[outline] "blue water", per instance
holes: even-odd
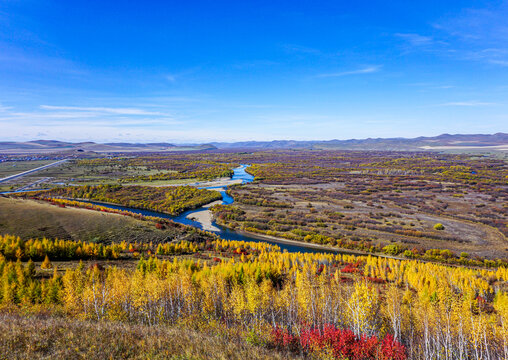
[[[248,165],[243,164],[239,167],[234,169],[234,174],[232,178],[233,180],[240,179],[241,179],[243,184],[252,182],[254,180],[254,176],[246,172],[246,169],[250,166]]]
[[[330,252],[340,252],[338,251],[327,251],[319,250],[297,245],[280,243],[256,237],[255,235],[245,234],[232,230],[213,222],[213,225],[220,231],[211,231],[224,239],[229,240],[244,241],[263,242],[279,246],[283,251],[307,253]],[[91,203],[114,209],[130,211],[131,212],[148,216],[170,219],[178,223],[191,226],[202,229],[201,224],[186,217],[194,213],[207,210],[205,208],[201,208],[194,210],[189,210],[177,216],[172,216],[168,214],[147,210],[125,207],[120,205],[108,204],[91,201],[86,201]],[[234,170],[233,180],[241,179],[243,184],[249,183],[253,181],[254,177],[246,172],[248,165],[242,165]],[[200,187],[203,189],[223,189],[219,192],[222,194],[222,204],[227,205],[231,204],[235,201],[231,196],[226,193],[228,187]]]

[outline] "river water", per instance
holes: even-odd
[[[304,246],[294,244],[290,244],[274,241],[254,235],[239,232],[220,225],[214,221],[213,226],[220,230],[214,231],[210,231],[227,240],[261,242],[273,244],[278,246],[283,250],[290,252],[315,253],[321,252],[334,253],[340,252],[340,250],[333,250],[315,249]],[[173,220],[174,222],[202,229],[201,223],[188,218],[189,215],[202,211],[206,211],[208,209],[203,207],[196,209],[187,211],[177,216],[173,216],[168,214],[148,210],[132,208],[114,204],[91,201],[86,202],[103,206],[108,208],[128,211],[133,213]],[[246,172],[249,165],[242,164],[240,167],[234,169],[232,180],[242,180],[242,184],[251,183],[255,177]],[[214,186],[210,187],[198,187],[202,189],[217,190],[222,194],[222,204],[227,205],[231,204],[235,201],[231,196],[226,193],[228,186]],[[0,194],[4,194],[15,193],[16,191],[5,192]],[[34,191],[32,190],[25,190],[19,192]]]
[[[294,244],[281,243],[263,238],[258,238],[254,235],[247,234],[232,230],[213,222],[218,231],[211,231],[224,239],[229,240],[243,241],[262,242],[273,244],[278,246],[283,250],[290,252],[314,253],[319,252],[337,252],[335,251],[320,250]],[[177,216],[167,214],[148,210],[126,207],[119,205],[101,203],[92,201],[88,202],[114,209],[124,210],[143,215],[148,216],[170,219],[178,223],[191,226],[202,229],[201,223],[188,218],[189,215],[202,211],[206,211],[208,208],[201,208],[187,211]],[[241,179],[243,184],[252,182],[255,178],[246,172],[248,165],[242,165],[234,170],[233,180]],[[224,186],[222,187],[199,187],[203,189],[218,190],[222,195],[222,204],[227,205],[234,203],[234,199],[226,193],[228,187]]]

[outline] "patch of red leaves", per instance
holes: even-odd
[[[339,329],[332,325],[325,325],[323,329],[313,328],[306,328],[302,330],[300,336],[294,335],[287,330],[277,327],[272,330],[272,339],[273,343],[277,348],[294,352],[301,350],[310,355],[316,355],[320,353],[327,353],[337,359],[362,360],[370,359],[389,360],[403,360],[407,359],[406,350],[404,346],[395,340],[392,335],[388,335],[382,340],[374,336],[368,338],[363,336],[358,338],[351,330],[345,329]]]

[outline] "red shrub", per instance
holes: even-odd
[[[277,326],[277,327],[273,328],[272,332],[272,336],[273,342],[276,347],[280,349],[284,349],[292,351],[296,351],[298,347],[298,337],[291,335],[287,329],[283,329]]]
[[[322,263],[317,270],[316,275],[320,275],[323,271],[324,270],[324,266]]]
[[[341,268],[341,272],[346,273],[358,273],[362,271],[358,268],[361,265],[359,264],[361,263],[357,262],[353,264],[351,263],[347,263],[345,267],[342,270]]]
[[[385,360],[404,360],[407,358],[406,355],[405,347],[401,344],[399,342],[395,341],[392,335],[388,334],[384,339],[381,346],[381,359]]]
[[[293,335],[288,330],[277,327],[272,330],[272,339],[274,344],[277,348],[292,351],[302,350],[309,355],[327,351],[337,359],[362,360],[372,359],[389,360],[406,360],[405,346],[394,340],[393,336],[388,335],[381,341],[375,336],[368,338],[363,336],[358,339],[350,329],[339,329],[332,325],[328,324],[321,329],[317,328],[304,328],[301,332],[300,336]]]

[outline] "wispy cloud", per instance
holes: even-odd
[[[508,66],[508,60],[491,59],[488,61],[493,64],[504,66]]]
[[[159,112],[148,111],[143,109],[135,108],[123,108],[101,107],[86,107],[64,106],[42,105],[41,104],[40,108],[46,110],[68,110],[75,111],[94,112],[98,112],[114,114],[121,115],[164,115]]]
[[[484,48],[486,49],[473,50],[465,51],[464,58],[477,61],[483,61],[491,64],[504,66],[508,66],[508,48]]]
[[[169,72],[161,75],[167,81],[171,83],[174,83],[181,80],[182,78],[197,72],[198,70],[199,72],[200,67],[198,66],[199,67],[194,67],[180,70],[180,71],[173,72]]]
[[[433,28],[437,31],[435,35],[447,39],[451,44],[448,54],[467,60],[480,61],[495,65],[508,66],[508,49],[506,45],[508,40],[508,26],[506,20],[508,17],[508,1],[502,1],[499,5],[482,8],[468,8],[464,9],[456,15],[445,18],[433,24]]]
[[[34,51],[30,47],[24,48],[17,47],[0,39],[0,66],[7,67],[12,70],[21,73],[38,74],[51,74],[58,73],[61,77],[62,75],[71,76],[77,76],[79,77],[89,75],[88,71],[75,62],[65,58],[52,55],[41,54]]]
[[[400,32],[393,35],[401,40],[403,52],[423,52],[430,53],[440,56],[454,58],[458,60],[475,61],[501,66],[508,66],[508,26],[506,20],[508,16],[508,1],[502,1],[500,5],[481,8],[466,8],[456,13],[443,17],[432,23],[430,28],[426,29],[425,34],[408,32],[404,33]]]
[[[85,119],[89,121],[97,116],[97,114],[89,112],[76,112],[78,111],[68,112],[61,111],[55,112],[39,112],[35,111],[31,112],[20,112],[14,111],[12,112],[6,112],[0,120],[6,120],[6,121],[14,119],[25,120],[29,122],[40,120],[48,121],[53,120],[57,121],[62,120]]]
[[[340,72],[330,73],[326,73],[317,75],[316,77],[322,78],[339,77],[353,75],[367,74],[374,73],[378,72],[380,70],[381,66],[375,65],[377,66],[369,66],[362,68],[354,70]]]
[[[250,60],[252,61],[247,61],[236,63],[232,65],[235,68],[240,70],[257,68],[261,68],[268,67],[278,64],[276,61],[268,60]]]
[[[445,84],[441,84],[426,82],[420,82],[416,83],[412,83],[406,84],[409,86],[418,87],[429,90],[440,89],[449,89],[456,88],[456,86],[455,85]]]
[[[468,101],[463,101],[461,102],[449,102],[441,104],[438,105],[441,106],[459,106],[466,107],[485,106],[491,106],[498,105],[495,103],[488,102]]]
[[[59,129],[90,128],[88,127],[103,128],[132,129],[148,128],[155,129],[164,129],[170,126],[177,126],[183,124],[182,120],[176,119],[170,114],[167,108],[160,108],[165,111],[152,111],[152,107],[141,106],[137,107],[97,107],[41,105],[34,109],[21,111],[8,107],[2,107],[0,104],[0,126],[5,127],[14,124],[19,127],[25,128],[32,127],[36,127],[40,124],[44,124],[45,128]]]
[[[408,43],[413,46],[427,46],[433,44],[435,41],[432,37],[428,36],[424,36],[419,34],[413,33],[396,33],[395,36],[399,38],[400,38]]]
[[[323,54],[321,50],[309,47],[293,44],[286,44],[282,46],[286,51],[294,53],[308,54],[319,55]]]
[[[10,107],[5,106],[1,104],[0,105],[0,112],[4,112],[9,110],[10,109],[12,108]]]
[[[508,40],[508,28],[506,24],[506,17],[508,14],[508,2],[502,1],[497,7],[471,8],[466,8],[456,15],[443,19],[433,24],[434,28],[445,31],[454,36],[459,37],[472,42],[478,41],[484,43],[495,43]]]

